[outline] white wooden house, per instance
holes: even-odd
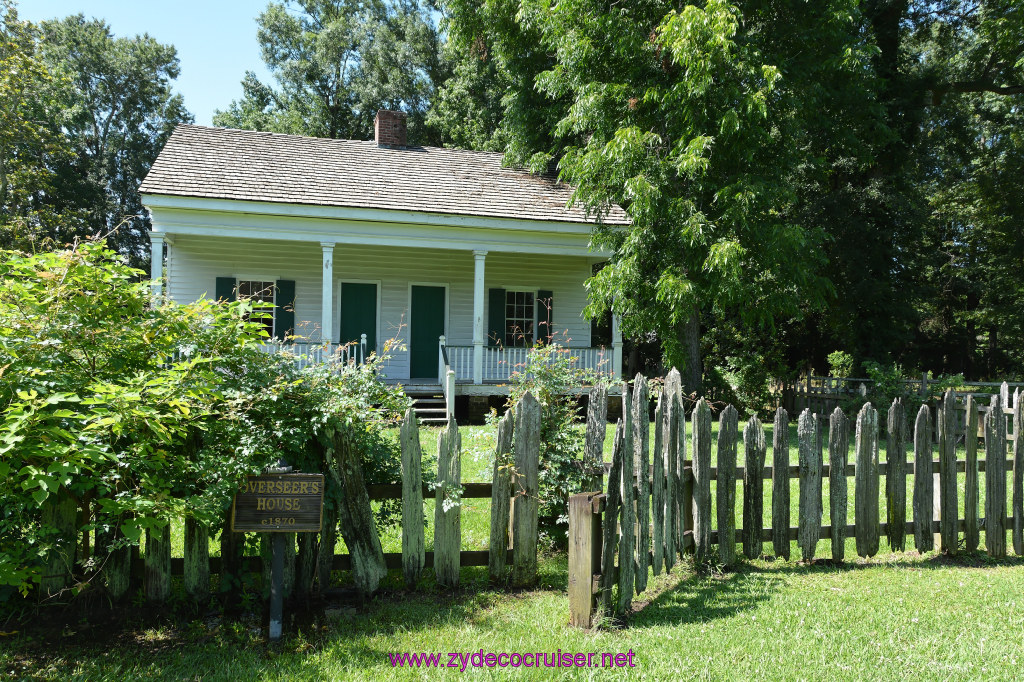
[[[406,146],[404,114],[380,111],[375,142],[324,139],[187,125],[177,127],[139,190],[152,217],[152,262],[157,294],[182,303],[205,297],[257,296],[276,304],[270,334],[313,361],[381,351],[389,338],[398,340],[384,369],[388,380],[402,383],[410,393],[443,393],[449,414],[457,395],[496,395],[535,342],[555,338],[573,348],[577,362],[611,375],[621,373],[621,344],[615,323],[609,339],[592,338],[592,324],[581,315],[586,301],[584,282],[608,255],[588,248],[593,217],[569,204],[571,189],[555,179],[501,166],[501,154]],[[606,224],[627,224],[625,213],[616,206],[601,218]]]

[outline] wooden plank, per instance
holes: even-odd
[[[425,538],[423,505],[424,497],[424,488],[422,480],[422,453],[417,419],[413,408],[408,408],[400,428],[400,435],[402,483],[402,539],[403,573],[406,585],[411,588],[420,579],[425,561]]]
[[[591,628],[594,609],[594,595],[592,587],[592,576],[599,571],[601,529],[599,521],[600,516],[595,514],[593,500],[601,494],[592,492],[571,495],[569,500],[568,592],[570,611],[570,624],[575,627]]]
[[[540,404],[531,392],[526,392],[515,409],[514,449],[516,470],[513,487],[517,495],[513,515],[513,555],[512,584],[516,587],[530,586],[536,581],[537,573],[538,523],[539,501],[539,460],[541,419]]]
[[[693,410],[693,490],[695,559],[698,565],[705,563],[709,557],[711,546],[711,506],[710,472],[712,448],[711,410],[705,399],[701,398]]]
[[[507,411],[499,422],[497,429],[493,472],[492,476],[493,484],[491,503],[490,537],[489,552],[489,577],[492,582],[503,582],[506,578],[506,559],[509,542],[511,480],[513,460],[512,450],[514,417],[512,411]]]
[[[738,435],[738,412],[731,404],[720,412],[717,459],[720,473],[716,485],[716,500],[717,526],[719,533],[719,561],[725,568],[735,564],[736,552],[735,518],[737,441]]]
[[[837,406],[830,417],[829,444],[830,471],[829,475],[830,487],[830,508],[831,530],[830,535],[832,557],[834,561],[843,562],[845,558],[845,535],[842,531],[847,524],[848,512],[848,483],[846,473],[849,456],[849,421],[842,409]]]
[[[901,399],[897,398],[892,402],[887,415],[887,455],[886,492],[888,532],[888,540],[891,551],[905,551],[906,497],[906,453],[905,444],[906,424],[904,407]]]
[[[170,594],[171,580],[171,555],[170,522],[161,527],[147,529],[145,535],[145,597],[150,601],[160,603],[166,601]]]
[[[620,614],[628,614],[631,610],[631,606],[635,585],[634,578],[635,570],[636,538],[635,534],[636,518],[634,487],[634,472],[633,421],[631,405],[631,388],[626,381],[622,383],[623,418],[623,432],[621,480],[621,502],[619,556],[619,583],[618,599],[616,611]]]
[[[914,441],[915,475],[913,502],[913,510],[915,545],[919,554],[934,549],[934,539],[931,531],[933,512],[934,482],[932,469],[933,461],[933,451],[931,435],[931,414],[928,406],[923,404],[920,408],[915,421]]]
[[[878,421],[877,412],[869,402],[863,406],[857,418],[855,448],[856,453],[855,500],[856,549],[859,556],[867,558],[873,556],[878,552],[880,531],[879,523],[878,432]]]
[[[790,541],[784,529],[788,528],[790,524],[790,459],[788,430],[789,418],[787,411],[779,406],[774,417],[773,436],[773,457],[772,478],[773,482],[772,503],[772,527],[780,530],[772,539],[774,553],[778,556],[788,560],[790,556]]]
[[[992,396],[990,404],[990,409],[985,418],[985,445],[987,466],[986,471],[986,491],[985,508],[986,548],[989,555],[1003,558],[1006,554],[1006,531],[1005,522],[1006,500],[1006,479],[1005,470],[998,464],[1005,461],[1006,441],[1004,437],[1005,431],[1005,416],[1002,411],[999,396]]]
[[[801,549],[803,560],[807,562],[813,561],[820,534],[822,511],[822,472],[823,458],[820,426],[818,416],[806,409],[799,415],[798,426],[799,464],[799,493],[798,544]]]
[[[658,397],[655,415],[654,442],[653,451],[653,470],[651,486],[653,514],[653,545],[652,568],[654,575],[659,575],[662,570],[665,560],[665,493],[666,489],[664,447],[665,395],[663,391]]]
[[[443,587],[454,588],[458,586],[460,581],[461,519],[461,502],[454,492],[461,484],[461,439],[456,420],[451,417],[447,427],[439,433],[437,450],[438,464],[437,487],[435,493],[435,529],[434,541],[435,563],[434,569],[437,583]]]
[[[675,525],[676,529],[675,546],[677,551],[681,555],[683,551],[683,539],[687,531],[692,531],[694,527],[693,484],[691,463],[687,458],[686,413],[682,397],[681,384],[674,394],[673,400],[675,404],[678,417],[675,426],[677,431],[676,466],[677,478],[674,490],[675,504]],[[689,479],[685,476],[688,469],[690,473]]]
[[[621,418],[617,423],[613,440],[612,463],[608,478],[606,497],[606,507],[602,522],[603,529],[601,578],[599,579],[601,611],[606,614],[612,614],[612,588],[616,581],[615,570],[615,562],[618,544],[618,520],[620,504],[621,479],[623,426]]]
[[[946,554],[953,555],[957,554],[958,536],[956,523],[958,516],[958,493],[956,464],[956,423],[954,411],[955,398],[951,389],[946,391],[941,408],[939,424],[940,428],[939,450],[940,466],[940,508],[941,548]]]
[[[608,403],[607,388],[603,385],[598,385],[589,392],[584,453],[584,461],[595,469],[589,487],[593,490],[600,490],[603,485],[603,469],[598,469],[603,463],[603,449],[607,426],[607,407]]]
[[[651,539],[650,504],[651,499],[650,480],[648,473],[650,467],[649,442],[650,422],[649,417],[650,395],[646,378],[638,373],[634,381],[633,408],[633,442],[636,461],[637,481],[636,513],[637,527],[637,563],[635,575],[635,588],[637,594],[643,593],[647,585]]]
[[[663,436],[666,477],[664,534],[666,571],[670,571],[675,563],[677,551],[683,550],[676,545],[678,523],[677,514],[679,510],[677,502],[678,490],[681,484],[681,472],[677,470],[678,463],[677,452],[680,444],[678,440],[681,403],[678,399],[678,390],[674,387],[680,382],[678,370],[673,369],[666,378],[664,390],[667,402],[667,409]]]
[[[1013,460],[1012,477],[1012,535],[1014,551],[1017,556],[1024,556],[1024,438],[1022,438],[1022,429],[1024,429],[1024,416],[1022,412],[1020,389],[1016,389],[1013,398],[1012,431],[1012,456]]]
[[[763,548],[761,537],[761,529],[763,525],[763,477],[761,473],[766,458],[766,442],[763,426],[755,415],[750,417],[744,429],[745,465],[743,480],[743,528],[742,539],[744,555],[749,559],[755,559],[761,556]]]
[[[964,464],[965,478],[964,504],[965,508],[964,529],[965,551],[972,552],[977,550],[980,540],[980,534],[978,518],[979,512],[979,488],[977,451],[978,447],[978,410],[973,396],[968,396],[966,403],[965,424],[965,460]]]
[[[186,593],[195,603],[203,603],[208,599],[210,587],[209,556],[209,533],[207,527],[192,517],[186,517],[184,531],[184,544],[183,549],[184,559],[183,582]]]

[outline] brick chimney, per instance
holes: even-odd
[[[407,146],[407,132],[406,113],[399,111],[382,110],[378,110],[375,120],[375,139],[379,147],[394,148],[403,148]]]

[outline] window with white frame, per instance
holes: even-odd
[[[237,294],[239,299],[268,304],[275,305],[276,286],[274,281],[239,280],[237,284]],[[253,312],[259,315],[258,321],[264,325],[269,339],[275,338],[274,317],[274,308],[263,308]]]
[[[531,346],[534,342],[536,319],[535,292],[507,290],[505,294],[505,331],[504,346],[525,347]]]

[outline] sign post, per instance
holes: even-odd
[[[269,640],[276,641],[281,638],[283,615],[283,588],[285,533],[302,532],[321,532],[324,482],[323,474],[292,473],[292,468],[282,460],[263,475],[249,476],[235,497],[232,507],[231,527],[233,532],[267,532],[273,534],[272,541]]]

